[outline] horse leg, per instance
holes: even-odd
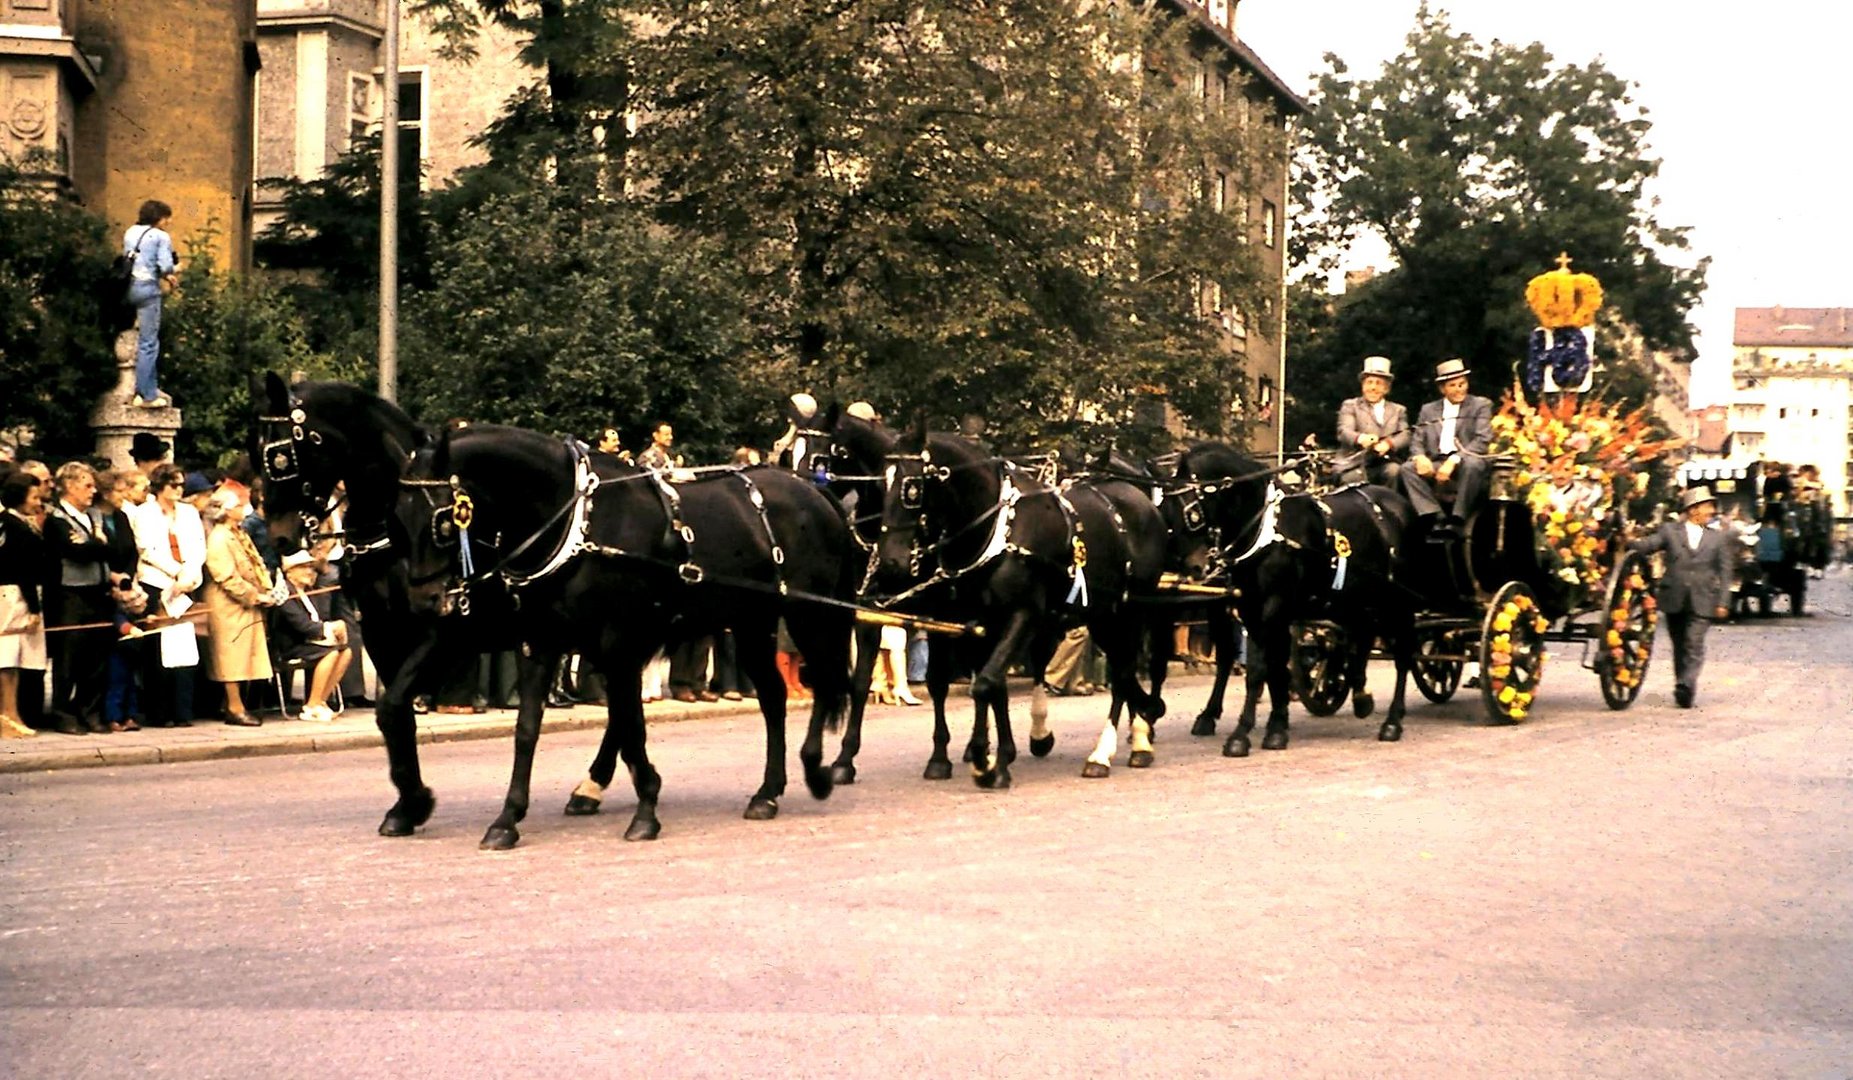
[[[1347,658],[1346,678],[1352,695],[1354,716],[1360,719],[1367,717],[1374,711],[1374,699],[1367,691],[1368,664],[1375,631],[1371,626],[1345,627],[1346,638],[1356,644],[1353,654]]]
[[[1215,734],[1218,721],[1222,715],[1226,690],[1236,657],[1236,645],[1233,619],[1223,605],[1217,605],[1210,613],[1208,622],[1215,660],[1215,678],[1208,700],[1196,719],[1191,731],[1193,736],[1210,736]],[[1251,725],[1253,708],[1252,698],[1248,708]]]
[[[1229,757],[1246,757],[1251,749],[1249,735],[1255,727],[1258,706],[1272,662],[1272,654],[1264,648],[1258,637],[1251,635],[1249,657],[1245,673],[1244,703],[1236,728],[1225,741],[1222,753]],[[1219,640],[1218,655],[1219,679],[1226,677],[1227,667],[1223,659],[1225,653]]]
[[[519,842],[517,824],[525,817],[529,804],[532,766],[546,700],[552,678],[562,654],[556,649],[523,649],[519,664],[519,704],[515,728],[515,756],[509,785],[502,810],[486,831],[478,846],[485,850],[509,850]]]
[[[799,618],[794,626],[788,615],[788,623],[802,654],[811,660],[814,684],[813,701],[805,738],[801,746],[799,756],[807,787],[816,799],[827,799],[833,790],[833,772],[823,767],[823,736],[826,725],[834,728],[842,709],[844,697],[851,694],[848,647],[854,632],[854,623],[833,612]],[[865,686],[861,696],[866,700]]]
[[[1394,695],[1385,719],[1379,730],[1379,740],[1388,742],[1399,741],[1402,735],[1402,722],[1405,715],[1405,695],[1407,679],[1413,664],[1415,648],[1412,624],[1399,627],[1391,643],[1396,669],[1396,682]]]
[[[1276,637],[1270,641],[1271,648],[1266,680],[1270,701],[1270,711],[1262,744],[1263,750],[1284,750],[1289,744],[1289,725],[1288,712],[1291,693],[1290,652],[1288,640],[1289,628],[1283,622]]]
[[[1097,636],[1106,657],[1110,682],[1116,694],[1128,703],[1130,716],[1129,767],[1138,768],[1149,767],[1153,759],[1150,737],[1151,720],[1162,714],[1162,704],[1144,693],[1138,685],[1136,672],[1142,625],[1121,620],[1105,620],[1097,628]],[[1083,776],[1105,776],[1117,743],[1117,725],[1111,717],[1084,769]],[[1106,755],[1096,757],[1103,749]]]
[[[1025,607],[1012,612],[1002,634],[998,637],[984,666],[973,678],[970,694],[978,704],[971,748],[974,779],[980,788],[999,790],[1011,786],[1009,766],[1017,755],[1009,726],[1007,708],[1008,689],[1005,676],[1007,666],[1033,628],[1032,612]],[[984,709],[985,704],[990,705],[997,722],[997,743],[995,751],[987,754],[982,744]]]
[[[620,711],[619,704],[634,702],[639,710],[634,721],[641,725],[641,694],[642,672],[658,646],[652,641],[632,641],[627,648],[607,649],[599,661],[607,683],[608,720],[606,728],[585,779],[573,789],[564,811],[569,817],[599,814],[604,794],[615,776],[615,769],[627,737],[622,726],[633,721],[631,711]],[[638,693],[629,696],[628,689],[633,681]]]
[[[855,758],[860,750],[862,724],[874,667],[879,657],[880,626],[864,626],[856,629],[857,655],[849,692],[849,717],[838,755],[831,768],[831,782],[836,785],[848,785],[856,782]]]
[[[1032,682],[1030,748],[1032,755],[1039,758],[1047,756],[1053,749],[1055,739],[1047,723],[1049,710],[1046,682],[1047,667],[1059,645],[1052,635],[1039,635],[1033,646],[1031,672]],[[1112,708],[1116,715],[1119,705],[1116,697]]]
[[[949,645],[938,639],[929,639],[927,686],[932,701],[934,717],[933,750],[922,777],[928,780],[945,780],[951,777],[951,765],[948,752],[950,736],[945,707],[950,685],[950,669],[952,654]]]
[[[766,732],[766,757],[762,785],[749,800],[744,816],[749,820],[772,820],[778,813],[777,800],[786,785],[785,762],[786,739],[785,734],[786,710],[785,687],[775,662],[776,646],[771,634],[736,635],[739,665],[759,690],[759,701]]]
[[[395,644],[384,642],[374,657],[380,671],[382,688],[376,706],[376,724],[382,735],[389,761],[389,774],[399,797],[385,815],[377,831],[384,837],[407,837],[428,820],[435,806],[435,795],[422,781],[416,738],[416,717],[411,704],[424,668],[437,644],[437,631],[429,630],[407,650],[400,651]]]

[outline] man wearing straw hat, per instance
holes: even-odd
[[[1469,369],[1464,361],[1455,357],[1437,364],[1435,379],[1442,397],[1423,405],[1413,432],[1408,467],[1402,471],[1404,490],[1419,515],[1432,523],[1442,511],[1437,492],[1452,491],[1454,507],[1440,529],[1457,532],[1484,488],[1487,471],[1486,454],[1491,442],[1491,400],[1469,394]]]
[[[1340,482],[1345,484],[1365,482],[1395,488],[1398,484],[1401,462],[1409,448],[1411,437],[1405,406],[1386,400],[1394,378],[1389,359],[1382,356],[1368,356],[1360,373],[1361,395],[1344,401],[1338,410],[1337,431],[1339,454]]]
[[[1712,621],[1728,617],[1727,598],[1732,566],[1730,540],[1723,531],[1709,527],[1717,507],[1709,488],[1702,485],[1689,488],[1680,499],[1684,520],[1668,521],[1656,533],[1633,544],[1635,552],[1663,552],[1666,568],[1655,593],[1674,649],[1675,701],[1680,708],[1692,707],[1705,657],[1704,637]]]

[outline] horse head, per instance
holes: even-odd
[[[1256,536],[1267,501],[1268,470],[1255,461],[1220,443],[1199,443],[1179,457],[1175,480],[1167,487],[1158,507],[1170,533],[1169,560],[1176,571],[1196,579],[1214,576],[1222,565],[1242,552]]]
[[[967,439],[950,435],[930,435],[921,419],[897,440],[885,463],[881,536],[877,543],[875,583],[888,593],[902,591],[935,570],[973,560],[982,551],[986,537],[973,527],[998,511],[1001,482],[997,471],[983,467],[996,461]]]
[[[896,435],[877,421],[866,420],[843,411],[834,402],[819,417],[815,438],[809,450],[811,470],[801,470],[813,475],[820,462],[831,491],[847,505],[853,504],[853,521],[858,541],[866,548],[875,542],[881,519],[886,461],[896,444]]]
[[[363,540],[381,539],[397,496],[396,482],[410,452],[427,440],[423,430],[394,405],[359,388],[340,383],[300,382],[290,387],[273,371],[252,378],[252,399],[255,411],[248,449],[265,482],[265,517],[272,537],[285,552],[321,535],[339,486],[345,484],[348,503],[344,528],[367,533]]]

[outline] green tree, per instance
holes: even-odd
[[[1559,64],[1542,44],[1483,43],[1451,29],[1445,16],[1422,5],[1402,54],[1386,63],[1377,78],[1356,78],[1335,55],[1319,81],[1295,167],[1295,264],[1307,272],[1330,271],[1354,238],[1372,234],[1388,245],[1398,265],[1333,304],[1327,325],[1310,318],[1322,303],[1296,304],[1290,429],[1328,432],[1337,401],[1352,392],[1363,355],[1389,355],[1401,374],[1396,397],[1412,405],[1427,395],[1432,364],[1453,355],[1468,359],[1483,393],[1507,386],[1535,319],[1524,304],[1524,284],[1568,251],[1577,270],[1595,274],[1606,291],[1605,325],[1657,349],[1690,355],[1693,331],[1687,316],[1703,289],[1706,259],[1688,267],[1668,261],[1686,246],[1686,229],[1659,223],[1648,187],[1660,167],[1646,145],[1650,122],[1630,96],[1632,86],[1599,63]]]
[[[608,424],[621,427],[631,447],[639,447],[647,425],[665,417],[677,425],[678,439],[696,459],[714,461],[740,437],[769,429],[777,397],[756,379],[763,367],[745,362],[745,300],[705,244],[653,230],[642,213],[620,204],[588,206],[568,193],[537,187],[491,199],[460,223],[435,252],[434,286],[408,299],[402,394],[409,410],[434,421],[456,416],[586,437]]]
[[[176,456],[179,460],[225,464],[245,449],[250,423],[249,375],[265,371],[304,372],[314,377],[363,379],[369,366],[352,359],[340,364],[311,348],[304,320],[289,297],[257,275],[230,276],[213,265],[210,226],[185,240],[179,287],[164,303],[160,381],[182,410],[186,426],[177,434]]]
[[[87,417],[99,396],[114,386],[116,374],[105,323],[121,317],[120,298],[108,284],[109,262],[116,250],[103,219],[66,200],[50,195],[14,166],[0,160],[0,429],[30,428],[42,453],[56,456],[86,454],[93,448]]]

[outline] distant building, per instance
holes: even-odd
[[[1796,464],[1815,464],[1840,517],[1853,511],[1853,403],[1853,308],[1736,308],[1733,363],[1733,391],[1730,420],[1737,455]]]
[[[210,251],[219,265],[242,269],[248,262],[252,180],[251,101],[258,56],[255,41],[255,0],[163,0],[149,4],[71,0],[0,0],[0,154],[19,164],[48,188],[70,196],[105,217],[115,231],[132,225],[144,200],[160,199],[175,208],[174,233],[182,245],[198,230],[214,230]]]
[[[280,215],[282,187],[272,181],[283,178],[313,180],[350,148],[355,138],[379,127],[383,108],[383,6],[380,0],[257,0],[257,46],[264,65],[258,80],[255,132],[258,186],[255,223],[260,231]],[[484,25],[474,40],[474,60],[447,59],[440,54],[445,43],[424,20],[408,12],[400,21],[399,130],[401,169],[419,168],[426,188],[440,186],[460,169],[484,160],[484,153],[469,144],[498,116],[511,93],[534,82],[538,74],[518,61],[519,38],[493,25]]]
[[[1713,405],[1690,413],[1688,418],[1693,432],[1690,453],[1692,457],[1717,458],[1729,457],[1733,449],[1733,438],[1729,424],[1729,407],[1720,405]]]

